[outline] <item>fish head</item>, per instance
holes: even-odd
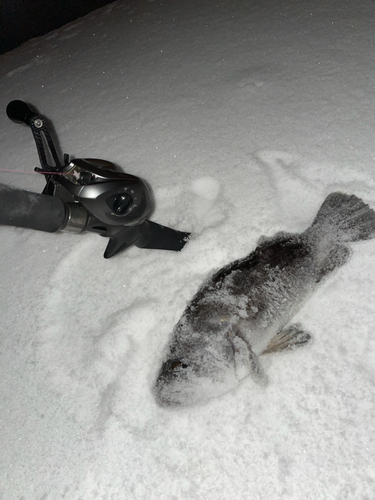
[[[155,399],[162,406],[174,407],[179,406],[191,406],[205,404],[210,399],[221,395],[233,389],[240,383],[236,372],[235,353],[230,337],[225,331],[220,335],[213,335],[210,330],[206,335],[197,334],[193,331],[189,337],[178,335],[172,342],[158,375],[154,389]]]

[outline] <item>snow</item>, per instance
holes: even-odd
[[[133,248],[109,261],[102,257],[107,241],[95,235],[52,234],[1,226],[2,248],[1,271],[1,449],[0,495],[3,500],[154,499],[370,499],[375,497],[374,451],[375,447],[375,338],[373,328],[375,312],[375,241],[354,243],[352,260],[323,284],[295,318],[315,337],[311,346],[293,353],[268,356],[262,362],[271,383],[264,389],[246,378],[238,389],[198,408],[175,410],[158,407],[151,392],[166,343],[188,300],[211,271],[252,251],[261,235],[303,231],[312,221],[325,197],[334,190],[352,192],[374,207],[375,130],[374,2],[363,0],[302,2],[178,0],[131,3],[121,0],[1,56],[0,79],[1,138],[0,163],[0,183],[40,193],[45,180],[32,171],[39,164],[30,130],[7,120],[4,108],[14,98],[31,103],[53,122],[63,151],[75,157],[104,158],[149,181],[157,203],[152,220],[194,234],[181,254]]]

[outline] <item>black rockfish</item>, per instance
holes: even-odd
[[[290,320],[324,277],[347,261],[351,253],[346,243],[375,237],[375,212],[356,196],[338,192],[328,195],[311,226],[301,234],[278,233],[272,238],[262,238],[257,248],[246,257],[229,264],[217,272],[204,283],[185,310],[175,328],[154,388],[155,398],[160,405],[169,406],[201,404],[236,387],[243,378],[250,374],[260,382],[266,380],[257,358],[262,354],[280,351],[306,344],[310,339],[310,335],[302,330],[300,325],[289,325]]]

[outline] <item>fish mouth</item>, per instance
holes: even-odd
[[[154,396],[156,401],[158,405],[165,408],[168,407],[170,408],[175,407],[180,407],[184,406],[181,400],[181,399],[176,398],[172,398],[168,395],[163,395],[163,390],[159,390],[156,388],[154,392]]]
[[[196,391],[194,387],[187,384],[180,384],[181,381],[176,381],[175,385],[171,379],[167,380],[162,376],[158,378],[153,391],[156,402],[160,407],[173,409],[194,407],[206,404],[210,398],[207,394],[202,394]]]
[[[173,400],[173,401],[168,398],[157,395],[159,396],[155,397],[157,404],[162,407],[165,408],[183,407],[184,405],[180,402],[182,401],[177,401]]]
[[[172,399],[168,397],[164,397],[160,395],[159,395],[154,398],[159,406],[166,409],[181,409],[193,407],[201,405],[206,403],[208,401],[204,400],[184,401],[181,398],[180,400],[176,399]]]
[[[167,408],[181,408],[193,406],[199,403],[197,400],[197,395],[195,392],[195,388],[185,380],[176,378],[172,376],[167,376],[160,374],[156,381],[153,392],[155,400],[160,407]]]
[[[160,374],[156,381],[153,392],[154,393],[154,397],[158,405],[162,407],[171,407],[182,406],[182,396],[177,389],[173,390],[171,386],[171,377],[164,374]]]

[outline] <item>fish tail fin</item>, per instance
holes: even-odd
[[[375,212],[358,197],[339,192],[335,192],[330,194],[322,204],[310,229],[328,231],[332,236],[335,235],[338,241],[345,242],[364,240],[375,238]]]

